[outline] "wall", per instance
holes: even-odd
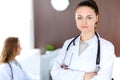
[[[75,9],[77,4],[80,0],[70,0],[70,4],[71,3],[67,10],[62,12],[58,12],[53,9],[50,3],[50,0],[34,0],[34,17],[35,23],[34,21],[35,31],[35,47],[37,48],[41,48],[42,52],[44,52],[44,49],[47,44],[51,44],[55,45],[56,48],[62,47],[63,44],[65,40],[74,36],[80,33],[76,27],[74,16]],[[96,0],[99,6],[101,15],[100,16],[100,21],[99,28],[98,32],[99,32],[101,36],[107,39],[112,42],[115,46],[116,54],[118,56],[120,56],[120,47],[119,42],[120,38],[118,36],[120,32],[119,25],[120,25],[119,20],[120,22],[120,17],[119,15],[120,11],[118,11],[120,6],[119,7],[120,0]]]
[[[21,43],[21,47],[24,49],[30,49],[34,48],[34,31],[33,27],[34,29],[33,22],[33,4],[32,6],[33,0],[0,0],[0,54],[3,47],[3,44],[6,38],[12,36],[17,37],[19,38]]]

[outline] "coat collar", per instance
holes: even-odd
[[[95,48],[96,47],[98,42],[97,43],[97,39],[96,35],[94,36],[90,39],[85,42],[89,45],[89,48]],[[79,51],[80,39],[81,34],[75,41],[75,47],[74,45],[72,46],[71,47],[73,53],[77,53],[78,55]]]

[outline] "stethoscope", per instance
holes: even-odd
[[[96,67],[95,72],[98,72],[100,68],[100,40],[98,35],[95,31],[95,34],[97,38],[98,46],[97,53],[96,57],[97,55],[96,60]],[[74,47],[75,45],[75,41],[79,36],[78,34],[68,45],[66,49],[66,53],[62,62],[63,64],[66,58],[67,54],[67,53],[72,43],[73,43]],[[70,66],[72,58],[72,55],[68,65],[65,65],[65,67],[66,67]],[[63,67],[62,65],[61,67]]]
[[[8,63],[9,66],[11,70],[11,80],[14,80],[13,69],[10,63]],[[15,60],[17,65],[17,67],[18,65],[21,70],[22,70],[22,69],[19,63]]]
[[[11,70],[11,80],[14,80],[13,74],[13,70],[11,65],[12,64],[8,63]]]

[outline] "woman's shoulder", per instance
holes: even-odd
[[[71,38],[70,38],[65,41],[66,42],[71,42],[74,38],[75,37]]]
[[[8,63],[1,63],[0,66],[0,68],[7,67],[8,67]]]
[[[67,48],[67,47],[74,38],[75,37],[71,38],[70,38],[65,41],[63,45],[62,50]]]
[[[78,34],[77,36],[70,38],[65,41],[65,43],[70,43],[73,39],[77,38],[76,39],[80,36]]]
[[[106,39],[102,38],[100,38],[100,41],[102,45],[108,47],[106,46],[113,47],[114,47],[113,43],[110,41]]]
[[[5,69],[7,69],[9,67],[8,63],[1,63],[0,66],[0,70]]]

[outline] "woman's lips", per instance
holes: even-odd
[[[82,28],[88,28],[88,26],[82,26]]]

